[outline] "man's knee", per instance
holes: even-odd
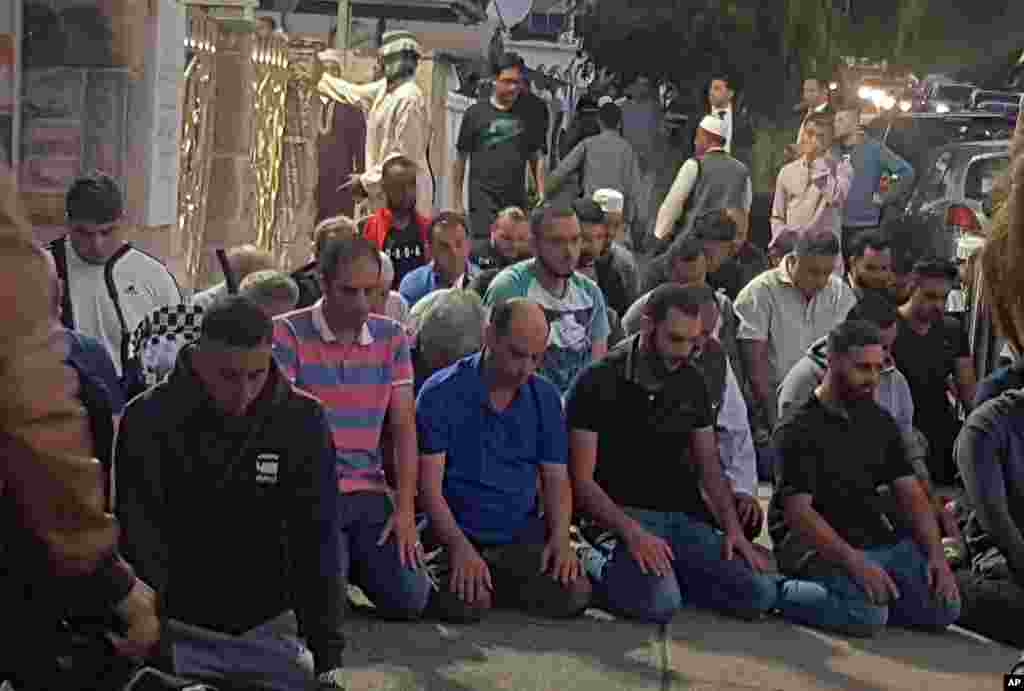
[[[486,591],[475,603],[468,603],[446,587],[432,592],[426,612],[432,617],[450,624],[475,624],[480,622],[484,616],[493,606],[491,594]]]
[[[858,637],[873,637],[885,629],[889,615],[889,610],[887,606],[875,605],[865,602],[851,603],[848,609],[848,618],[846,623],[837,627],[841,633]]]
[[[639,567],[628,553],[619,552],[620,547],[609,564],[603,582],[599,585],[600,599],[614,613],[645,622],[660,624],[668,623],[683,606],[684,600],[678,581],[674,573],[664,576],[642,573]]]

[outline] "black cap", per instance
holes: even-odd
[[[599,205],[591,199],[587,198],[579,198],[573,202],[573,208],[580,223],[606,223],[606,215]]]

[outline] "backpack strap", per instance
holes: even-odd
[[[119,322],[121,334],[120,358],[123,373],[129,362],[130,341],[132,335],[128,329],[113,273],[114,267],[127,253],[133,249],[131,243],[125,243],[107,262],[104,268],[104,277],[109,297],[114,305],[116,314]]]
[[[64,236],[53,241],[46,247],[54,259],[58,277],[63,284],[61,310],[61,322],[66,329],[75,330],[75,323],[71,299],[71,291],[68,282],[67,253],[67,238]]]

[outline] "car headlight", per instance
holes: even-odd
[[[939,102],[935,106],[935,113],[945,114],[950,112],[950,108],[948,104]]]

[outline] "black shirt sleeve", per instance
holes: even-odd
[[[567,394],[566,409],[567,426],[570,430],[575,429],[598,432],[604,427],[604,416],[608,408],[605,401],[609,399],[611,384],[603,374],[605,368],[598,365],[591,365],[581,373]]]
[[[820,463],[818,448],[808,437],[807,430],[801,425],[787,423],[780,426],[776,431],[773,438],[773,445],[778,459],[776,489],[781,499],[794,495],[803,494],[815,495],[819,482],[818,471]]]
[[[340,576],[338,515],[339,493],[335,478],[335,452],[325,414],[317,405],[306,417],[308,421],[302,434],[297,434],[295,440],[305,440],[301,463],[297,463],[291,485],[288,536],[291,557],[292,591],[296,597],[296,610],[300,631],[309,643],[317,670],[321,672],[340,667],[344,640],[341,630],[346,592]]]
[[[915,475],[906,453],[906,448],[904,444],[898,427],[892,417],[885,410],[880,410],[882,421],[880,431],[883,435],[884,443],[883,458],[875,478],[876,485],[888,485],[901,478]]]
[[[707,387],[706,379],[695,369],[693,369],[693,383],[690,387],[696,399],[696,406],[697,416],[693,422],[694,429],[701,429],[714,426],[716,421],[713,411],[711,400]]]
[[[479,124],[479,109],[475,103],[466,112],[460,126],[457,142],[457,151],[463,154],[473,153],[475,151]]]

